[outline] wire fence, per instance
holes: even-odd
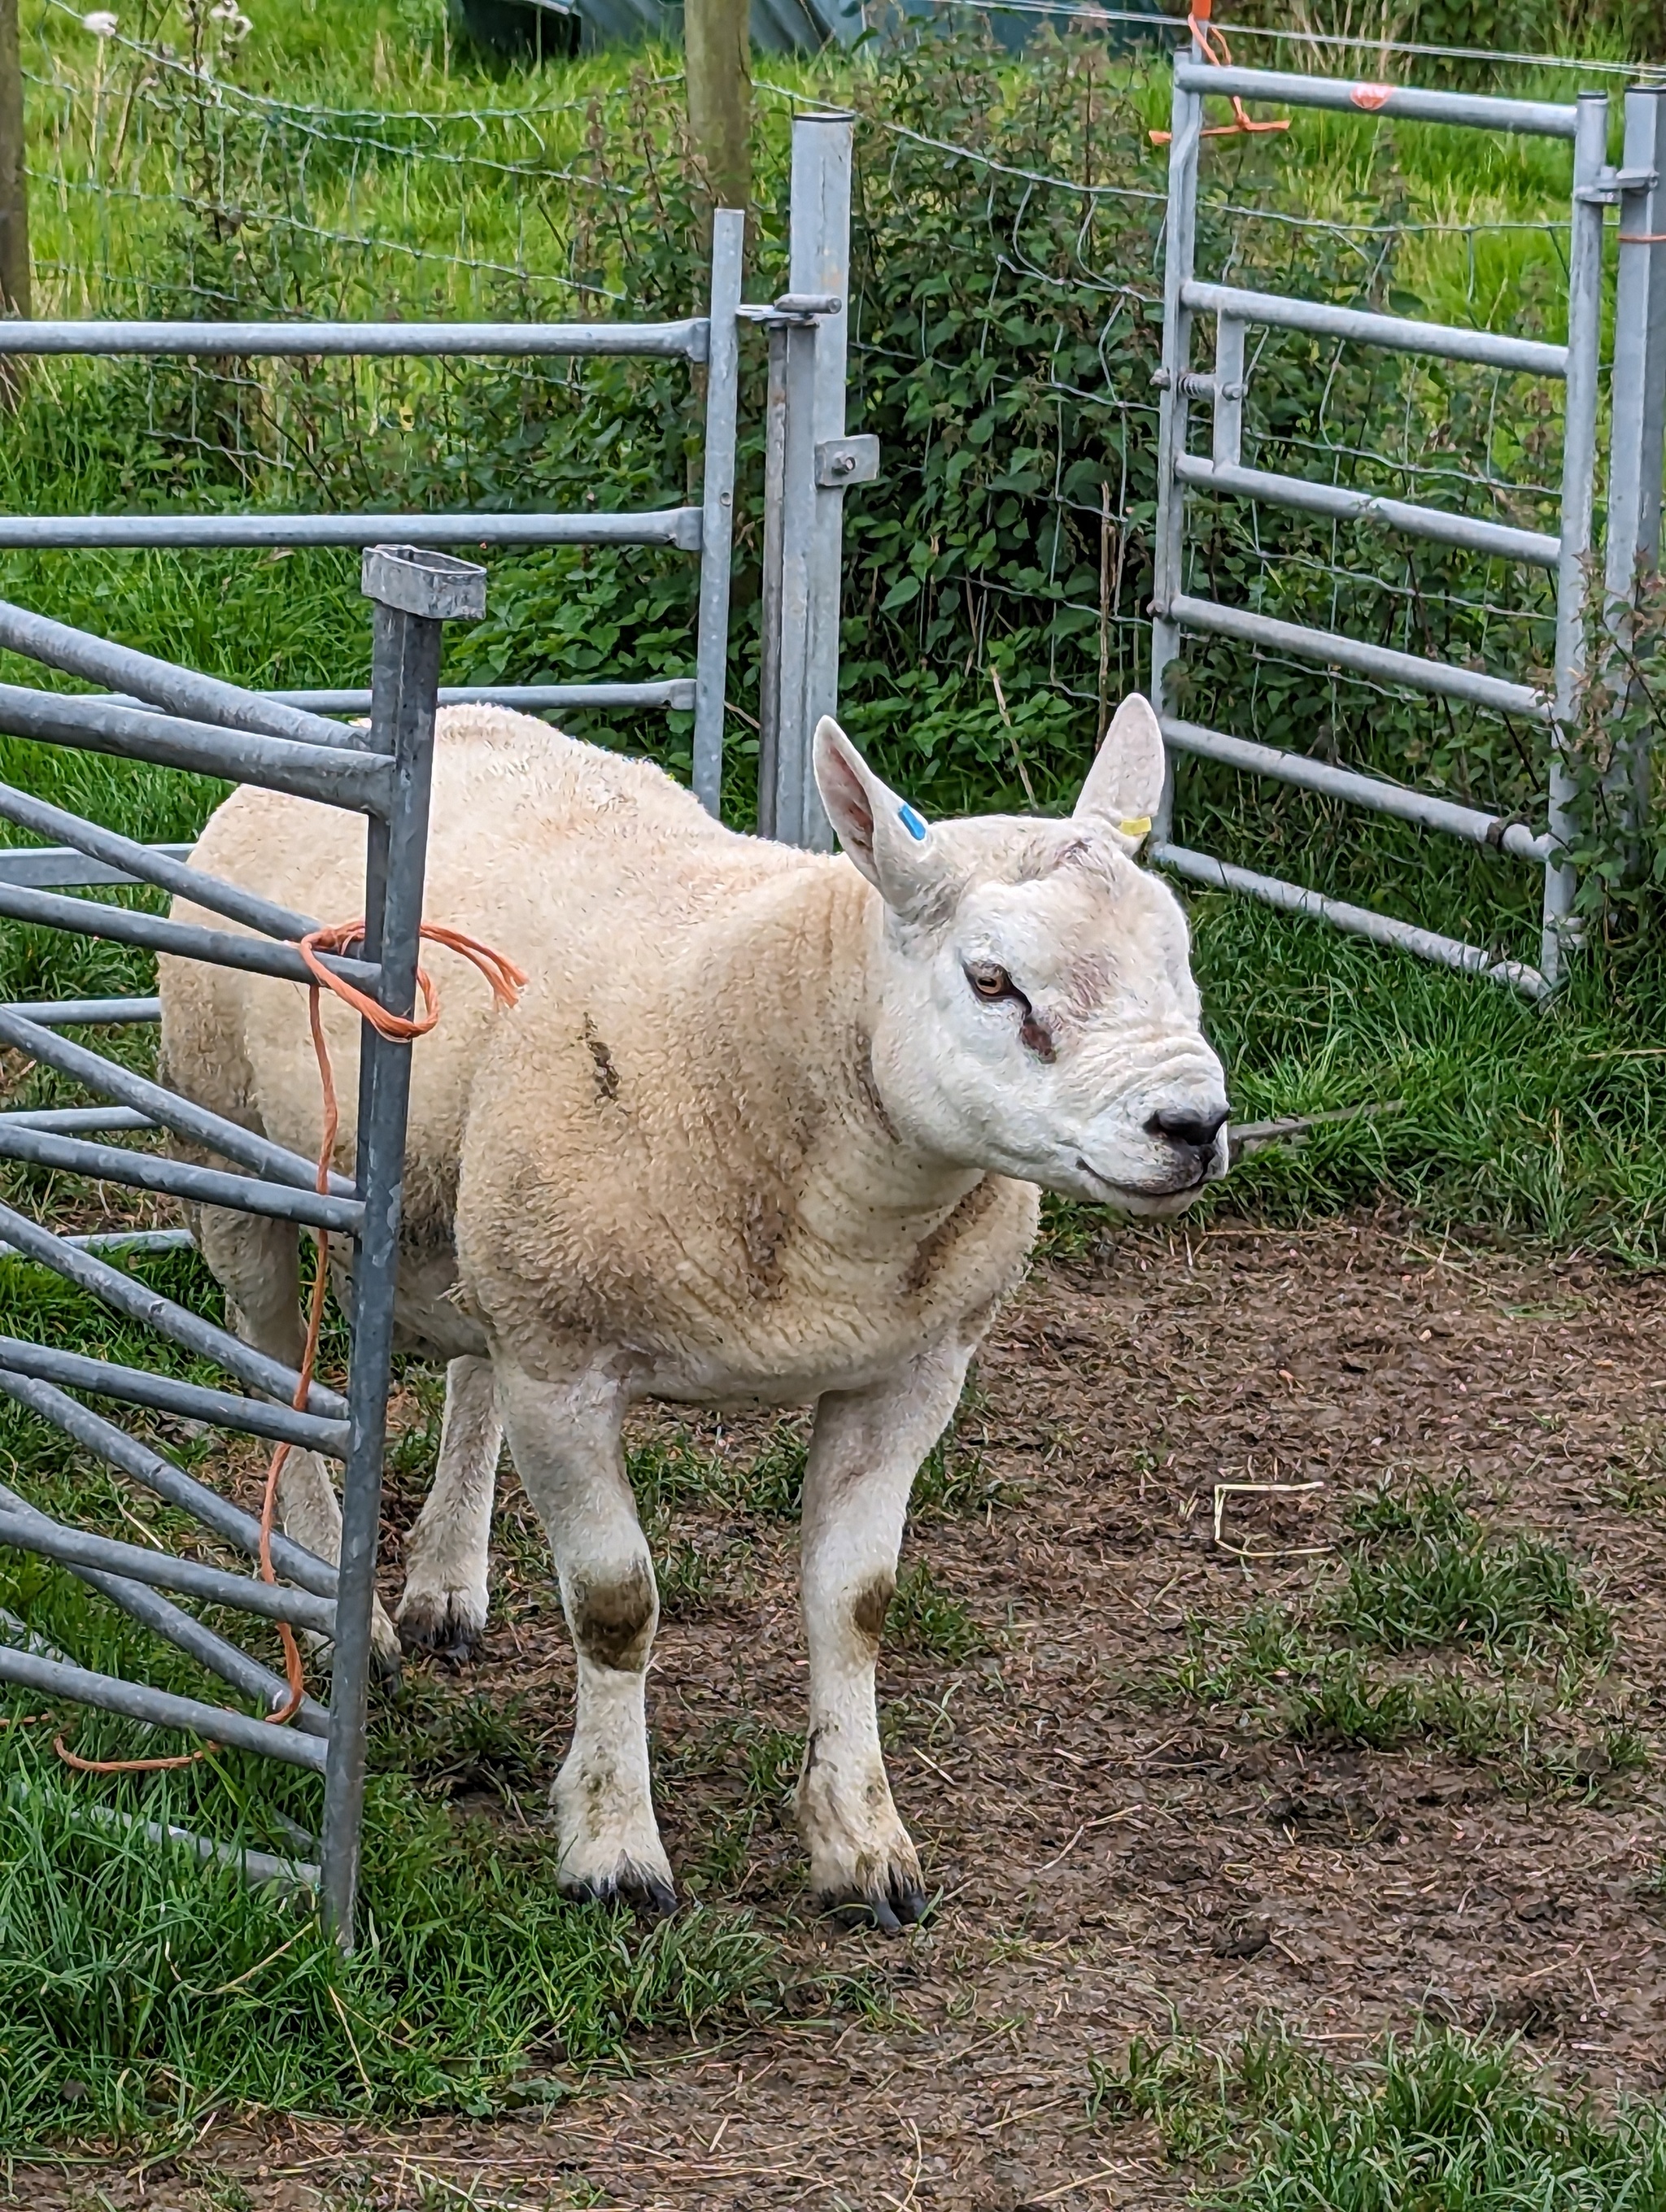
[[[843,694],[852,725],[927,804],[1061,799],[1122,692],[1146,680],[1164,198],[1169,37],[1121,55],[1089,33],[1043,40],[1018,70],[996,67],[976,25],[820,70],[818,92],[859,112],[851,422],[880,434],[885,477],[848,503]],[[53,0],[30,70],[37,313],[399,318],[685,312],[699,291],[696,198],[674,72],[640,61],[586,97],[459,107],[457,82],[440,79],[433,109],[307,106],[243,86],[235,8],[189,13],[183,51],[94,31]],[[641,365],[164,362],[43,367],[8,460],[9,505],[86,510],[155,501],[469,506],[637,504],[688,497],[698,440],[685,383]],[[1554,340],[1563,333],[1569,180],[1561,146],[1306,112],[1285,131],[1210,142],[1199,215],[1201,276]],[[1251,349],[1243,463],[1552,532],[1561,442],[1558,392],[1530,380],[1268,331]],[[1544,573],[1347,523],[1200,498],[1189,591],[1520,678],[1548,659],[1553,587]],[[1186,712],[1223,728],[1424,782],[1504,815],[1534,811],[1545,780],[1544,734],[1452,702],[1435,704],[1217,641],[1188,653]],[[505,580],[468,672],[517,681],[581,680],[605,651],[622,673],[672,673],[691,644],[692,576],[674,555],[650,564],[558,553],[497,556]],[[1406,860],[1395,827],[1344,825],[1303,794],[1256,793],[1201,766],[1185,772],[1243,858],[1264,865],[1299,839],[1327,888],[1346,890]],[[738,539],[737,763],[744,774],[761,485],[762,347],[746,357]],[[761,84],[755,297],[781,276],[787,119],[803,88]],[[1501,89],[1525,88],[1518,57],[1465,57]],[[1401,76],[1423,54],[1359,40]],[[1415,906],[1415,868],[1392,896]],[[1307,39],[1309,63],[1341,43]]]

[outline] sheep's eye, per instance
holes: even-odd
[[[967,971],[968,979],[976,994],[985,1000],[993,1001],[1012,995],[1013,988],[1010,975],[1002,969],[997,967]]]

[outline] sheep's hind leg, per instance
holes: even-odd
[[[402,1638],[409,1647],[436,1650],[453,1658],[465,1658],[483,1633],[487,1619],[490,1520],[502,1431],[496,1407],[490,1361],[470,1355],[449,1362],[439,1456],[433,1487],[405,1544],[406,1583],[396,1618]]]
[[[652,1806],[646,1727],[645,1676],[660,1608],[651,1558],[639,1525],[623,1460],[622,1431],[627,1400],[617,1380],[592,1370],[561,1385],[539,1382],[501,1359],[496,1364],[498,1402],[516,1468],[548,1534],[576,1658],[576,1714],[571,1748],[551,1791],[562,1846],[558,1885],[569,1895],[589,1899],[622,1898],[645,1911],[661,1915],[675,1909],[675,1890]]]
[[[799,1821],[811,1856],[812,1896],[820,1909],[891,1932],[924,1915],[927,1901],[917,1853],[895,1809],[880,1747],[874,1680],[883,1626],[891,1596],[909,1492],[919,1464],[944,1429],[958,1402],[970,1352],[951,1347],[924,1355],[880,1383],[860,1392],[825,1394],[818,1402],[806,1477],[802,1522],[802,1598],[810,1662],[810,1725],[797,1796]]]
[[[305,1350],[305,1329],[300,1306],[299,1233],[289,1224],[219,1208],[204,1207],[193,1223],[201,1255],[226,1293],[233,1328],[241,1340],[296,1369]],[[329,1564],[338,1560],[342,1522],[339,1503],[327,1464],[319,1454],[298,1449],[289,1451],[279,1480],[279,1516],[285,1534]],[[372,1621],[372,1662],[379,1678],[396,1678],[401,1663],[398,1638],[378,1600]],[[315,1648],[328,1641],[313,1637]]]

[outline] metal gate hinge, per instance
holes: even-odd
[[[879,446],[877,435],[863,434],[818,442],[815,449],[815,481],[820,489],[842,489],[877,480],[879,473]]]

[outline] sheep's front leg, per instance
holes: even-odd
[[[496,1409],[490,1360],[465,1356],[449,1362],[438,1462],[431,1491],[405,1544],[406,1582],[396,1620],[406,1645],[436,1650],[453,1658],[464,1658],[484,1632],[487,1616],[490,1523],[502,1430]]]
[[[561,1843],[560,1887],[572,1896],[599,1899],[619,1897],[656,1914],[675,1909],[674,1887],[651,1802],[645,1711],[645,1677],[659,1611],[655,1577],[626,1474],[622,1440],[626,1398],[617,1381],[593,1370],[559,1385],[533,1379],[501,1358],[495,1363],[498,1403],[518,1473],[545,1528],[555,1559],[563,1608],[576,1651],[577,1697],[573,1743],[552,1791]]]
[[[869,1919],[889,1933],[921,1917],[926,1901],[918,1857],[892,1802],[879,1741],[874,1679],[883,1626],[892,1594],[909,1496],[919,1464],[947,1424],[959,1397],[970,1350],[955,1347],[925,1354],[883,1382],[860,1392],[827,1394],[818,1401],[805,1484],[802,1526],[802,1597],[810,1662],[810,1726],[797,1796],[798,1819],[811,1856],[812,1894],[820,1908]]]

